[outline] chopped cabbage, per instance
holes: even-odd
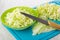
[[[60,20],[57,19],[60,19],[60,6],[59,5],[51,4],[44,4],[46,5],[42,5],[39,7],[37,9],[40,15],[38,16],[43,19],[47,19],[50,18],[51,19],[60,21]]]
[[[21,11],[25,12],[25,9],[24,11],[19,9],[20,8],[17,8],[11,12],[7,13],[7,14],[5,18],[5,20],[6,24],[10,26],[10,28],[15,28],[21,30],[21,29],[25,29],[25,27],[33,23],[33,20],[27,17],[20,13]],[[28,11],[28,13],[29,13],[29,12]]]
[[[52,20],[56,20],[60,21],[60,6],[59,5],[49,4],[44,4],[46,5],[42,5],[38,7],[37,6],[37,10],[39,13],[39,18],[41,18],[45,20],[52,19]],[[49,32],[53,30],[56,30],[56,28],[51,27],[47,25],[37,22],[37,24],[35,24],[35,25],[32,30],[33,30],[33,35],[40,34],[40,33]]]

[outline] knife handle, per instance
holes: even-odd
[[[56,24],[56,23],[49,21],[48,20],[48,24],[53,27],[57,29],[60,29],[60,25]]]

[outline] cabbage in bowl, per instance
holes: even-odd
[[[1,17],[2,23],[6,26],[13,29],[17,30],[21,30],[25,29],[29,27],[33,24],[35,23],[35,21],[27,17],[20,13],[20,12],[24,12],[37,17],[38,16],[37,11],[33,10],[34,9],[27,7],[22,7],[24,6],[20,7],[17,7],[11,8],[4,12]]]

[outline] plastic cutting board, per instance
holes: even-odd
[[[12,35],[17,39],[15,40],[48,40],[53,37],[57,35],[58,34],[60,34],[60,30],[55,30],[48,32],[39,34],[39,35],[32,36],[32,27],[31,27],[23,31],[21,31],[13,30],[9,28],[7,28]],[[54,1],[52,1],[52,3],[54,3],[60,5],[60,2]],[[59,23],[59,22],[58,21],[58,23]],[[50,3],[51,3],[51,2],[50,2]]]

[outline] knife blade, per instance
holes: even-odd
[[[57,29],[60,29],[60,25],[57,24],[51,21],[44,20],[42,19],[31,15],[23,12],[19,12],[22,14],[32,19],[42,23],[46,25],[52,26],[53,27]]]
[[[40,18],[38,18],[34,16],[21,12],[22,14],[32,19],[40,22],[44,24],[48,25],[48,21],[44,20]]]

